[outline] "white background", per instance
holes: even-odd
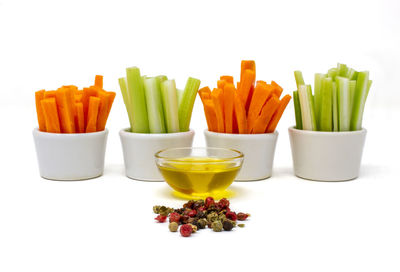
[[[400,271],[400,190],[398,170],[399,140],[400,10],[400,2],[395,0],[359,1],[122,1],[0,1],[0,170],[0,271],[179,271],[240,271]],[[278,127],[279,135],[273,177],[265,181],[233,184],[232,188],[239,194],[231,201],[234,209],[253,214],[245,228],[223,233],[204,230],[189,238],[182,238],[176,233],[170,233],[166,225],[154,223],[152,209],[156,203],[179,207],[184,201],[172,197],[166,184],[134,181],[125,177],[118,131],[128,123],[117,81],[129,66],[139,66],[145,75],[165,74],[177,80],[178,86],[183,87],[188,75],[202,80],[202,86],[215,86],[219,75],[230,74],[238,78],[241,59],[256,59],[258,79],[278,81],[288,94],[295,88],[293,70],[301,69],[310,84],[315,72],[323,72],[342,61],[358,70],[369,70],[374,81],[366,107],[364,125],[368,131],[360,177],[354,181],[338,183],[325,183],[302,180],[293,176],[287,128],[294,123],[293,104],[289,105]],[[37,123],[34,105],[34,91],[41,89],[51,90],[66,84],[89,86],[97,73],[104,75],[105,89],[118,93],[107,125],[110,130],[104,177],[78,182],[59,182],[40,179],[31,132]],[[204,146],[203,130],[205,125],[201,104],[197,99],[191,125],[196,130],[195,146]]]

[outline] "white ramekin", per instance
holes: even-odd
[[[36,127],[33,131],[33,136],[35,144],[39,167],[40,174],[43,178],[55,180],[83,180],[97,177],[102,175],[104,168],[104,160],[107,140],[108,130],[90,133],[75,133],[71,134],[63,133],[53,133],[41,132]]]
[[[301,130],[290,127],[289,132],[293,160],[294,172],[296,176],[306,179],[321,181],[342,181],[354,179],[358,177],[361,163],[363,149],[367,131],[364,129],[358,131],[340,132],[325,132]]]
[[[272,175],[272,171],[275,149],[278,136],[278,132],[259,134],[235,134],[211,132],[207,130],[204,131],[207,146],[211,147],[230,148],[238,150],[244,154],[244,161],[241,169],[236,179],[239,181],[246,181],[259,180],[268,178]]]
[[[163,179],[156,165],[154,156],[158,151],[169,148],[182,147],[191,147],[193,142],[195,132],[192,130],[185,132],[156,134],[144,133],[136,133],[128,132],[129,128],[120,130],[120,137],[123,151],[126,175],[130,178],[138,180],[151,181],[162,181]]]

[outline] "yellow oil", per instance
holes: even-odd
[[[164,163],[162,166],[158,166],[166,182],[175,190],[180,193],[194,197],[202,197],[208,195],[217,195],[223,193],[230,184],[232,183],[240,169],[241,168],[234,163],[223,159],[211,158],[204,158],[188,157]]]

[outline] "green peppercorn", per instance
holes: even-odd
[[[218,220],[218,214],[215,212],[213,212],[207,215],[207,219],[209,222],[213,222],[217,220]]]
[[[153,206],[153,211],[155,214],[159,214],[160,208],[162,206],[157,205],[155,206]]]
[[[177,232],[179,226],[178,223],[174,222],[170,222],[172,223],[169,223],[169,230],[172,232]]]
[[[233,225],[231,221],[230,220],[226,220],[222,222],[223,226],[223,229],[226,231],[231,231],[233,227]]]
[[[197,227],[200,229],[204,229],[207,225],[207,220],[203,218],[201,220],[200,218],[197,222]]]
[[[192,227],[192,231],[193,233],[197,232],[197,226],[192,224],[188,224]]]
[[[213,231],[217,232],[221,232],[223,228],[223,226],[221,222],[221,221],[216,220],[218,221],[213,221],[211,225],[211,226],[213,230]]]
[[[225,214],[220,214],[218,217],[218,218],[222,223],[225,219],[226,221],[226,217]]]

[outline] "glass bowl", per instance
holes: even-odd
[[[157,166],[168,185],[178,192],[185,195],[198,198],[209,196],[217,195],[225,191],[231,185],[241,168],[243,161],[243,154],[236,150],[224,148],[201,148],[185,147],[183,148],[171,148],[159,151],[155,155]]]

